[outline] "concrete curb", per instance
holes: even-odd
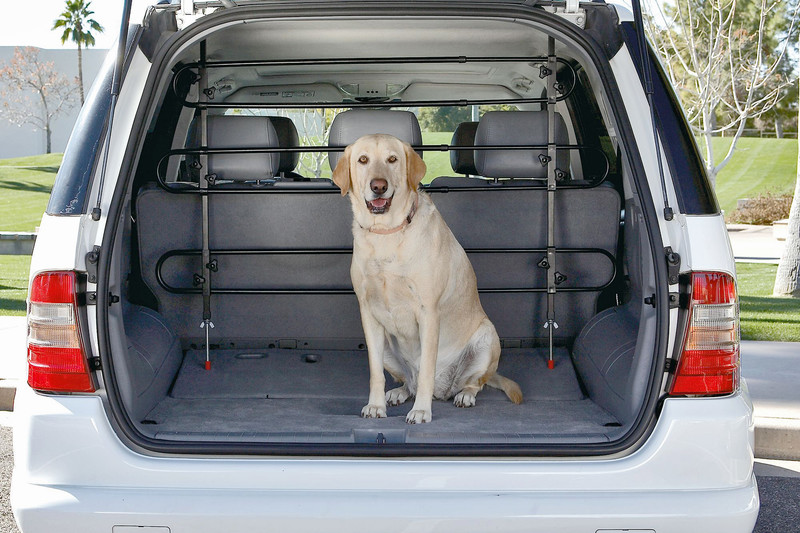
[[[800,377],[800,343],[786,342],[772,342],[742,341],[742,375],[745,379],[754,407],[755,427],[755,457],[767,459],[800,460]]]
[[[796,419],[756,417],[755,422],[756,426],[755,435],[755,457],[761,459],[772,459],[779,460],[800,461],[800,420]]]
[[[36,241],[37,234],[30,232],[0,232],[0,255],[31,255]]]
[[[17,388],[20,385],[19,380],[13,379],[2,379],[0,382],[0,411],[13,411],[15,397]]]

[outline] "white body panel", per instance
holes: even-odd
[[[12,504],[24,533],[49,533],[68,520],[81,533],[110,532],[114,525],[165,526],[172,532],[244,532],[273,530],[310,531],[372,531],[379,524],[382,531],[434,530],[485,531],[594,531],[599,528],[642,529],[661,532],[750,532],[757,516],[758,500],[753,473],[753,409],[745,392],[725,399],[668,399],[653,433],[639,450],[627,457],[586,459],[354,459],[152,457],[133,452],[120,441],[109,424],[99,397],[47,397],[25,389],[18,400],[19,424],[15,429],[16,460]]]

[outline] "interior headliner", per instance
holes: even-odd
[[[259,101],[285,101],[285,97],[270,98],[267,93],[316,84],[318,89],[309,89],[309,94],[292,94],[293,99],[300,95],[300,101],[338,101],[372,94],[402,100],[445,97],[456,93],[462,98],[495,98],[540,97],[545,89],[539,74],[542,62],[533,60],[547,55],[548,35],[541,29],[519,21],[469,18],[453,18],[444,26],[441,19],[411,18],[375,18],[337,19],[326,19],[327,28],[319,29],[319,20],[243,21],[229,23],[206,37],[208,62],[273,60],[423,58],[470,58],[469,62],[451,62],[387,64],[362,62],[345,64],[220,67],[209,68],[209,84],[223,89],[218,98],[250,102],[255,95]],[[182,63],[198,62],[200,45],[191,45],[179,58]],[[563,60],[571,60],[568,46],[557,40],[555,53]],[[478,61],[473,59],[509,56],[509,49],[519,61]]]

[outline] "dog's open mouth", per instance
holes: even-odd
[[[388,198],[377,198],[370,201],[366,201],[367,208],[374,214],[382,214],[388,211],[391,205],[392,197]]]

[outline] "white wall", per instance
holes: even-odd
[[[44,131],[37,131],[32,127],[27,125],[19,127],[0,117],[0,159],[42,154],[46,152],[46,140]],[[38,57],[42,61],[53,61],[57,71],[69,78],[77,77],[78,73],[77,60],[77,49],[41,49]],[[79,104],[72,109],[56,118],[52,123],[52,152],[63,152],[68,140],[79,111]],[[87,93],[100,68],[108,50],[89,49],[83,51],[83,69],[85,93]],[[14,47],[0,47],[0,65],[8,64],[14,53]]]

